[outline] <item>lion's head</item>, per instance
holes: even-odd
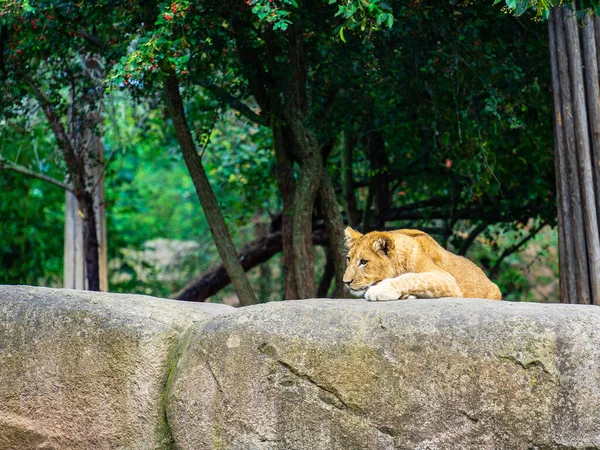
[[[394,253],[395,243],[392,235],[384,232],[372,232],[364,235],[349,227],[345,229],[346,245],[348,250],[347,263],[347,268],[344,275],[343,280],[347,288],[351,294],[359,297],[363,296],[368,288],[384,279],[396,276],[394,268],[390,261]]]

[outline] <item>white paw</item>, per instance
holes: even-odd
[[[365,298],[370,301],[383,301],[396,300],[401,298],[401,294],[388,282],[385,280],[378,284],[370,287],[365,294]]]

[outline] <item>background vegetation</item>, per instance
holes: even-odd
[[[325,194],[317,192],[321,170],[330,181],[337,208],[344,222],[364,231],[375,229],[420,228],[432,234],[442,245],[477,261],[500,286],[507,300],[558,301],[555,174],[552,132],[552,102],[547,30],[534,11],[517,18],[486,2],[372,2],[372,8],[348,10],[354,3],[225,1],[192,4],[183,0],[167,3],[112,1],[75,3],[67,1],[0,2],[2,96],[0,126],[0,168],[20,167],[62,181],[75,179],[64,153],[65,140],[58,139],[40,90],[75,144],[86,126],[103,140],[110,290],[171,296],[221,261],[183,157],[163,89],[166,77],[176,77],[181,89],[187,122],[236,249],[282,233],[284,241],[269,253],[275,256],[250,270],[250,281],[260,302],[290,297],[283,275],[293,270],[302,279],[302,268],[286,266],[280,250],[286,250],[286,219],[299,224],[303,207],[309,220],[301,239],[314,249],[313,283],[321,295],[333,295],[332,279],[336,245],[327,232],[332,219]],[[65,192],[63,188],[13,170],[0,170],[0,283],[61,286]],[[89,77],[90,54],[102,61],[101,79]],[[317,184],[305,202],[299,193],[316,175]],[[233,300],[231,286],[212,297],[211,301]],[[93,109],[102,110],[98,125],[89,118]],[[293,208],[285,190],[295,188]],[[293,242],[288,253],[302,251]]]

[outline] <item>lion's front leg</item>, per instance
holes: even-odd
[[[413,295],[408,294],[397,281],[397,277],[392,279],[386,279],[371,287],[365,292],[365,298],[370,301],[386,301],[413,298],[417,298]]]
[[[413,298],[462,297],[462,293],[454,277],[446,272],[436,271],[421,273],[407,273],[395,278],[384,280],[377,284],[369,288],[365,294],[365,298],[371,301],[382,301]]]

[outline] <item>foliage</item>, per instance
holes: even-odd
[[[167,3],[118,1],[75,2],[1,1],[0,22],[12,30],[3,53],[2,115],[13,118],[31,111],[29,79],[43,87],[65,119],[68,115],[70,80],[81,71],[81,53],[98,51],[106,59],[106,85],[112,89],[105,105],[105,134],[109,251],[116,289],[168,295],[218,260],[207,238],[209,233],[158,93],[165,70],[175,70],[181,82],[190,128],[237,245],[254,238],[252,222],[267,222],[281,211],[282,201],[276,187],[272,129],[284,115],[268,116],[259,97],[252,97],[257,80],[279,99],[292,76],[284,43],[293,24],[303,24],[309,104],[306,123],[315,132],[322,147],[332,147],[328,168],[338,192],[342,191],[340,134],[349,135],[354,143],[353,173],[359,210],[382,215],[366,225],[430,228],[439,240],[460,248],[469,224],[487,223],[507,241],[517,238],[510,234],[533,218],[554,224],[555,208],[550,95],[545,26],[531,19],[551,4],[543,0],[526,4],[536,12],[526,14],[524,1],[507,0],[506,7],[524,18],[515,18],[486,3],[395,2],[262,0],[193,2],[178,0]],[[45,236],[60,234],[61,194],[59,190],[0,171],[0,183],[9,183],[15,196],[2,199],[2,212],[42,191],[47,213],[30,229],[17,227],[29,209],[22,206],[12,211],[10,242],[24,242],[39,233],[39,242],[22,246],[22,260],[12,260],[4,279],[23,282],[60,276],[60,242]],[[159,238],[196,243],[175,262],[157,271],[142,262],[142,277],[134,261]],[[25,127],[31,141],[44,146],[44,155],[55,155],[55,144],[44,137],[49,130],[39,124]],[[27,137],[3,134],[4,156],[14,158]],[[40,169],[64,179],[64,163],[57,157]],[[39,271],[32,270],[28,264],[36,245],[44,256]],[[503,264],[500,280],[520,273]],[[488,240],[481,252],[492,255],[500,249]],[[377,198],[367,202],[374,195],[384,200],[384,210],[377,212]],[[510,281],[505,287],[518,291],[520,282]],[[27,164],[32,166],[35,156],[27,152]],[[168,271],[177,271],[178,277],[164,278]],[[292,171],[302,172],[297,160]]]
[[[58,286],[62,286],[63,240],[55,238],[63,233],[64,223],[64,191],[43,181],[27,178],[21,174],[0,170],[0,250],[0,284],[13,283]],[[60,177],[62,171],[57,163],[52,136],[38,115],[32,116],[28,127],[23,119],[0,121],[0,158],[18,163],[48,175]]]

